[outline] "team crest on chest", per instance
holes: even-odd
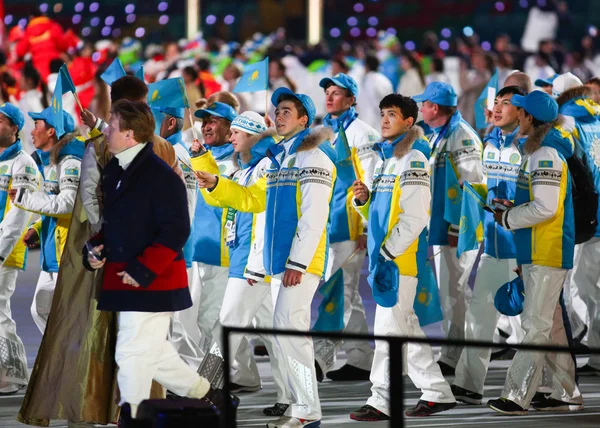
[[[8,167],[9,166],[5,165],[1,167],[0,168],[0,175],[4,175],[8,171]]]
[[[294,167],[296,162],[296,158],[295,157],[291,159],[290,159],[287,165],[287,168],[290,169]]]
[[[520,155],[516,153],[514,153],[510,156],[509,160],[510,164],[515,165],[519,163],[520,159]]]

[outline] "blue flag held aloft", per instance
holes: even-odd
[[[492,110],[495,97],[498,91],[499,82],[498,81],[498,69],[496,68],[492,76],[476,101],[475,106],[475,120],[477,129],[485,129],[487,125],[485,110]]]
[[[68,70],[66,64],[63,64],[59,71],[59,80],[61,80],[63,94],[70,92],[76,95],[76,88]]]
[[[344,283],[343,270],[340,268],[325,282],[319,287],[319,291],[323,296],[323,300],[319,306],[318,311],[318,317],[312,329],[314,331],[340,331],[344,329]]]
[[[162,80],[148,85],[148,96],[147,101],[149,106],[154,109],[159,108],[189,108],[189,101],[187,95],[183,78],[179,77]]]
[[[120,60],[116,58],[101,75],[100,78],[110,86],[117,80],[122,77],[126,76],[126,72]]]
[[[63,107],[62,96],[63,98],[63,85],[62,78],[57,78],[56,84],[53,95],[51,101],[51,107],[52,119],[57,136],[62,136],[65,132],[64,126]]]
[[[487,192],[487,187],[483,184],[471,184],[464,181],[463,188],[463,193],[459,231],[457,250],[458,259],[465,251],[476,250],[483,237],[483,223],[485,200]]]
[[[236,93],[247,92],[254,92],[266,90],[268,89],[269,64],[269,60],[267,56],[264,60],[244,67],[244,73],[234,88],[232,92]]]
[[[142,82],[145,82],[144,71],[143,65],[141,65],[135,73],[135,77],[139,78]]]
[[[444,215],[444,219],[451,224],[456,225],[460,225],[461,208],[463,191],[461,188],[456,172],[449,156],[445,160],[445,177],[446,193]]]

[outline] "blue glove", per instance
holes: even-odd
[[[522,313],[525,296],[524,289],[524,284],[521,277],[518,277],[513,280],[503,285],[496,293],[494,300],[494,304],[497,310],[502,314],[509,316],[515,316]]]
[[[399,270],[397,265],[392,261],[386,261],[383,256],[379,255],[377,264],[368,277],[368,281],[372,289],[373,297],[377,304],[383,307],[392,307],[396,305],[398,297],[399,281]]]

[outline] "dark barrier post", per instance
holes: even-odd
[[[389,400],[390,416],[390,427],[395,427],[404,428],[404,403],[403,399],[404,390],[403,367],[403,349],[404,341],[400,340],[393,340],[389,341],[389,370],[390,392]]]
[[[222,326],[222,336],[224,340],[222,342],[222,353],[224,368],[224,385],[223,389],[226,397],[225,415],[225,427],[230,428],[236,428],[236,412],[234,408],[232,400],[230,398],[230,352],[230,342],[229,340],[231,332],[230,327]]]

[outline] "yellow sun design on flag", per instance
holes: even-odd
[[[449,199],[453,200],[458,196],[458,192],[457,191],[454,187],[450,187],[448,190],[447,194]]]
[[[259,71],[257,70],[255,71],[254,71],[250,78],[251,82],[252,81],[256,80],[259,76]]]

